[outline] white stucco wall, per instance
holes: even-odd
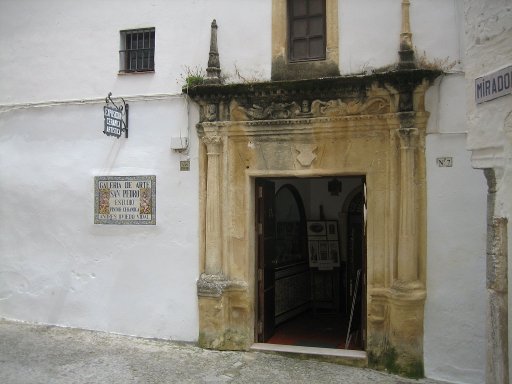
[[[485,180],[482,172],[471,168],[469,153],[465,149],[466,134],[432,134],[427,137],[427,172],[428,176],[427,195],[427,296],[425,310],[424,339],[425,372],[427,377],[459,383],[480,383],[484,382],[485,362],[485,329],[486,295],[485,283],[486,195]],[[449,156],[453,158],[453,167],[438,167],[435,158]]]
[[[147,3],[112,0],[69,3],[63,0],[2,0],[0,6],[0,191],[5,197],[0,203],[0,316],[22,320],[118,332],[143,336],[195,340],[198,333],[196,281],[199,272],[198,173],[196,123],[198,119],[197,108],[192,105],[188,114],[184,97],[180,95],[187,69],[207,68],[211,20],[217,18],[220,59],[224,75],[237,82],[235,71],[248,78],[268,79],[270,75],[271,39],[271,0],[233,2],[228,0],[154,1]],[[156,175],[157,226],[93,225],[93,178],[97,175]],[[155,73],[119,75],[119,30],[156,27]],[[103,100],[109,91],[130,103],[130,137],[116,139],[103,135]],[[177,154],[170,149],[171,137],[190,135],[190,151],[188,155]],[[191,172],[179,172],[179,160],[191,159]]]
[[[196,280],[198,275],[198,183],[197,138],[191,121],[198,118],[195,108],[190,110],[191,172],[179,172],[179,161],[184,156],[170,151],[170,137],[186,133],[189,120],[184,97],[130,102],[130,127],[128,139],[108,137],[103,134],[103,104],[51,106],[8,111],[2,111],[0,117],[0,213],[0,316],[28,321],[96,329],[142,336],[195,340],[197,336]],[[95,175],[156,175],[156,225],[142,226],[94,225],[94,179]]]
[[[271,0],[171,0],[155,0],[148,3],[132,0],[94,0],[69,3],[63,0],[1,0],[0,5],[0,27],[2,47],[0,73],[0,103],[12,103],[105,97],[109,90],[115,95],[181,93],[182,77],[186,77],[187,68],[207,68],[210,37],[210,26],[212,19],[216,18],[218,26],[218,42],[221,66],[224,74],[235,80],[235,66],[244,77],[252,78],[269,79],[271,58]],[[156,32],[155,63],[155,74],[118,76],[119,64],[119,30],[154,27]]]
[[[472,166],[479,168],[494,168],[497,172],[497,188],[495,216],[508,218],[508,238],[509,242],[508,251],[508,311],[509,315],[508,320],[508,348],[509,360],[512,354],[512,277],[512,252],[510,247],[512,236],[512,124],[512,94],[477,105],[474,96],[474,79],[512,64],[512,0],[466,0],[464,4],[465,20],[465,54],[468,59],[465,66],[467,81],[466,85],[469,133],[467,146],[472,152]],[[512,365],[509,361],[509,376],[512,377]],[[509,120],[508,127],[506,123],[507,115]]]
[[[480,383],[484,381],[486,344],[485,339],[486,292],[485,283],[486,223],[486,185],[483,172],[471,167],[470,154],[466,149],[466,111],[465,80],[463,72],[440,76],[426,94],[426,108],[431,114],[428,122],[426,146],[427,178],[427,296],[425,310],[424,337],[425,373],[427,377],[459,383]],[[453,167],[439,167],[436,161],[437,157],[452,157]]]
[[[340,70],[342,74],[357,73],[364,71],[381,68],[394,64],[398,61],[399,38],[401,29],[401,1],[391,0],[366,1],[356,0],[344,0],[339,2],[340,58]],[[451,68],[458,68],[463,53],[461,48],[460,33],[462,20],[458,0],[411,0],[410,11],[411,30],[417,57],[426,56],[430,63],[457,63]]]

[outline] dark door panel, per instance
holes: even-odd
[[[258,311],[257,340],[260,342],[265,342],[271,337],[274,332],[275,322],[275,283],[274,266],[273,262],[275,254],[275,186],[273,182],[263,179],[256,179],[256,216],[257,246],[258,290]]]

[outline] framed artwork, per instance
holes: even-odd
[[[329,253],[330,259],[334,267],[335,266],[340,266],[339,241],[329,241]]]
[[[322,270],[329,270],[340,265],[339,236],[338,221],[334,220],[319,220],[315,221],[308,221],[307,226],[310,267],[316,267]]]
[[[325,236],[326,234],[326,228],[325,221],[308,221],[307,224],[307,235],[310,236]]]
[[[337,241],[339,240],[338,233],[338,225],[337,221],[327,221],[326,223],[326,227],[327,239],[331,241]]]
[[[319,262],[322,263],[329,263],[330,259],[329,254],[329,245],[328,241],[319,241],[318,244],[318,252]]]
[[[319,262],[318,241],[309,241],[308,247],[309,253],[309,265],[313,267],[317,267],[319,264]]]

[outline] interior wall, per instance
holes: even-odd
[[[304,204],[307,220],[320,220],[320,206],[322,206],[326,220],[337,220],[339,225],[340,241],[340,254],[341,260],[346,260],[346,226],[347,225],[346,218],[342,210],[348,196],[350,196],[354,191],[362,186],[361,176],[336,176],[342,183],[342,192],[337,196],[332,196],[328,190],[328,183],[333,177],[311,178],[300,179],[302,178],[279,179],[275,180],[276,184],[276,191],[285,184],[291,184],[296,187],[300,194]]]

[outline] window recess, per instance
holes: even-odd
[[[120,73],[145,72],[154,72],[155,34],[155,28],[146,28],[144,29],[125,30],[120,32],[121,42],[119,54],[120,56]]]
[[[315,60],[324,60],[326,57],[326,13],[325,0],[288,0],[288,6],[289,58],[291,62]]]

